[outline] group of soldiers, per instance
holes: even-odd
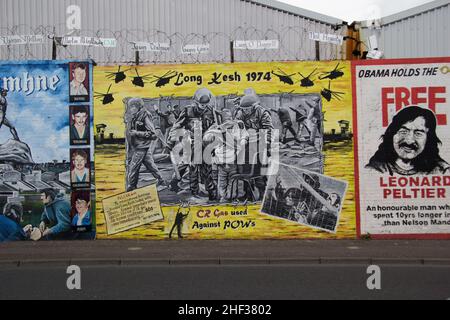
[[[243,191],[236,190],[240,185],[235,181],[242,173],[242,164],[238,162],[239,154],[248,152],[242,156],[249,162],[248,147],[252,136],[248,132],[255,132],[257,139],[264,139],[267,143],[267,150],[262,150],[270,159],[274,124],[270,110],[263,107],[259,98],[253,89],[246,89],[243,97],[235,100],[235,109],[218,110],[215,97],[209,89],[201,88],[195,94],[191,104],[182,108],[168,107],[168,111],[164,113],[155,105],[154,110],[167,132],[163,135],[157,121],[153,120],[152,113],[147,110],[142,99],[136,98],[129,100],[125,120],[127,128],[127,191],[137,190],[142,164],[157,179],[159,188],[170,187],[173,192],[181,191],[179,187],[185,179],[185,186],[192,196],[190,202],[195,203],[205,200],[212,202],[228,202],[236,200],[240,197],[246,200],[261,201],[267,186],[267,177],[262,174],[260,170],[251,170],[256,176],[251,178],[252,186],[246,185]],[[202,152],[214,141],[220,140],[211,153],[212,161],[182,161],[175,151],[179,145],[187,143],[194,150],[194,139],[202,139]],[[318,123],[315,113],[308,110],[301,119],[303,126],[297,132],[293,130],[291,116],[287,117],[284,111],[278,111],[283,127],[283,132],[291,131],[299,141],[305,127],[312,137],[307,141],[314,141]],[[153,158],[154,146],[158,141],[170,156],[174,171],[172,181],[165,181]],[[262,166],[260,162],[251,163],[256,166]],[[257,192],[249,192],[248,188],[254,188]],[[194,135],[200,131],[201,137]],[[281,137],[286,141],[286,133]]]
[[[297,108],[291,107],[281,107],[277,110],[271,109],[272,112],[277,114],[282,125],[282,129],[280,139],[282,144],[287,147],[289,131],[293,135],[293,140],[301,144],[305,142],[311,146],[315,147],[316,138],[321,129],[322,117],[322,112],[320,108],[320,97],[313,97],[311,102],[306,99],[305,104],[310,108],[306,108],[302,103]],[[291,111],[296,114],[295,121],[298,125],[298,130],[294,130],[294,123],[291,115]],[[306,140],[304,135],[305,129],[307,132],[307,136]]]
[[[269,194],[263,206],[263,210],[267,213],[292,221],[312,226],[331,231],[335,230],[338,219],[338,214],[341,204],[341,197],[336,193],[328,193],[323,190],[318,176],[313,174],[303,174],[302,179],[304,184],[299,183],[299,187],[286,190],[283,185],[281,179],[277,179],[276,186],[270,190]]]

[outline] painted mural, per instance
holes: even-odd
[[[21,62],[0,62],[0,242],[27,240],[41,241],[50,240],[95,239],[95,188],[93,182],[93,143],[91,90],[92,86],[92,64],[88,61],[79,62],[71,61],[25,61]]]
[[[200,65],[97,66],[94,73],[96,164],[96,179],[97,235],[100,239],[344,239],[356,237],[351,69],[349,62],[331,61],[325,62],[257,63]]]
[[[448,201],[450,163],[447,110],[449,58],[370,61],[287,62],[196,65],[105,66],[93,69],[91,61],[0,62],[0,242],[22,241],[105,239],[351,239],[358,237],[380,239],[450,239],[450,227]]]
[[[358,222],[360,235],[375,238],[450,239],[450,209],[449,205],[450,179],[450,148],[448,144],[450,140],[448,103],[449,99],[449,58],[432,58],[428,59],[370,61],[355,63],[353,68],[355,95],[355,126],[357,130],[356,140],[358,146],[356,161],[358,189]]]

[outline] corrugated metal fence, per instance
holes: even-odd
[[[362,34],[362,40],[367,43],[370,36],[377,35],[379,49],[383,51],[385,58],[406,58],[435,57],[450,56],[450,37],[449,35],[450,7],[448,0],[439,0],[392,16],[381,19],[381,26],[377,29],[370,29],[364,28]]]
[[[170,50],[166,52],[139,52],[140,63],[177,63],[230,62],[232,58],[230,43],[235,40],[278,40],[280,45],[279,50],[240,50],[234,52],[234,61],[267,61],[316,60],[316,43],[309,39],[309,31],[346,36],[346,28],[335,29],[332,23],[316,20],[265,6],[251,1],[236,0],[50,0],[0,0],[0,36],[21,35],[43,35],[46,39],[44,44],[36,44],[0,46],[1,60],[50,59],[55,54],[58,59],[81,59],[90,58],[100,64],[135,63],[136,53],[133,47],[133,42],[149,42],[170,43]],[[66,21],[68,17],[67,8],[71,5],[78,5],[82,12],[81,29],[69,35],[102,38],[116,38],[117,46],[113,48],[90,46],[53,46],[53,39],[68,35]],[[342,59],[346,56],[343,47],[331,44],[320,43],[320,60]],[[211,46],[209,52],[201,54],[182,54],[182,46],[204,44]]]

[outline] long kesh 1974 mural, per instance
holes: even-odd
[[[169,65],[96,67],[94,74],[97,208],[97,233],[99,239],[161,239],[176,238],[199,239],[257,239],[352,238],[356,236],[354,190],[351,75],[349,62],[332,61],[328,62],[261,63],[198,65]],[[293,183],[292,173],[301,183]]]

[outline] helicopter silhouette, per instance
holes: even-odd
[[[317,69],[317,67],[313,72],[306,77],[303,76],[302,73],[299,72],[299,74],[302,78],[302,80],[300,82],[301,87],[313,87],[315,85],[313,79],[312,81],[311,77],[315,76]]]
[[[328,89],[324,88],[321,92],[321,94],[329,103],[333,98],[339,101],[341,100],[343,94],[344,95],[346,94],[342,92],[332,91],[331,88],[331,81],[329,81],[329,84]]]
[[[278,71],[282,74],[278,74],[273,71],[271,73],[277,77],[278,77],[281,82],[286,84],[293,85],[294,85],[294,82],[292,78],[295,74],[289,75],[287,74],[279,68],[278,67]]]
[[[106,78],[110,80],[113,80],[113,78],[116,84],[117,84],[125,80],[127,77],[125,73],[131,70],[132,69],[121,71],[121,67],[120,65],[117,72],[106,72],[107,74]]]
[[[115,101],[114,97],[112,96],[116,93],[110,93],[110,90],[112,86],[112,84],[111,84],[108,89],[107,94],[95,92],[94,97],[102,101],[103,105],[107,105],[110,104]]]
[[[339,62],[333,71],[321,73],[324,75],[318,78],[321,80],[328,79],[333,80],[337,79],[343,76],[344,76],[344,72],[341,71],[345,68],[343,67],[339,68],[340,64]]]
[[[153,75],[155,76],[152,77],[156,79],[150,82],[153,83],[157,83],[154,85],[158,88],[163,87],[168,84],[169,84],[171,79],[175,78],[178,74],[178,72],[170,70],[162,76],[161,77]]]
[[[135,69],[136,73],[137,76],[134,77],[132,81],[133,85],[137,86],[138,87],[145,87],[146,81],[150,80],[151,75],[140,76],[138,71],[136,67]]]

